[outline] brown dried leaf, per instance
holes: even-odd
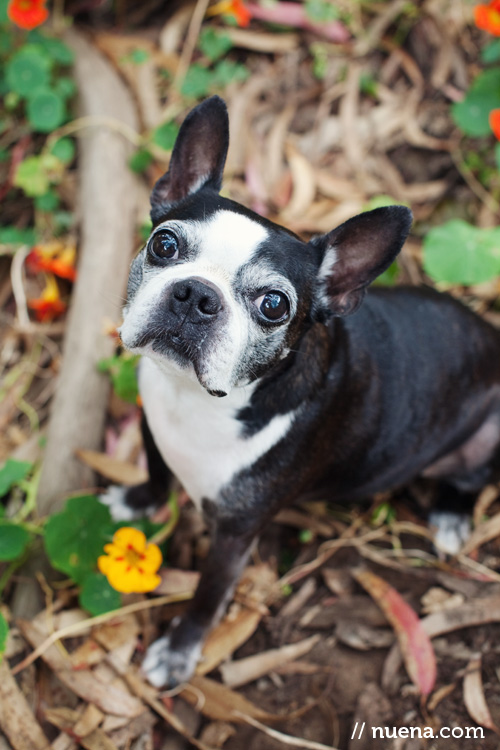
[[[136,698],[113,686],[104,684],[98,680],[91,670],[73,671],[71,662],[61,654],[56,645],[52,645],[44,651],[42,658],[52,669],[66,686],[85,701],[94,703],[105,713],[134,717],[138,715],[144,711],[144,707]],[[22,633],[32,646],[36,647],[44,642],[46,635],[39,627],[33,623],[20,620],[19,625]]]
[[[24,696],[13,677],[5,660],[0,665],[0,728],[9,740],[14,750],[49,750],[50,745],[41,728],[34,716]]]
[[[296,643],[290,644],[278,648],[255,654],[249,657],[221,665],[220,670],[225,684],[231,687],[238,687],[253,681],[282,665],[299,658],[309,652],[320,639],[320,635],[315,635]]]
[[[240,722],[244,720],[237,714],[244,714],[262,721],[270,721],[282,718],[264,711],[238,693],[223,685],[207,678],[197,675],[191,679],[189,684],[180,695],[191,705],[199,706],[199,710],[206,716],[213,720],[232,721]],[[199,701],[201,696],[203,700]]]
[[[82,449],[76,451],[77,457],[84,463],[107,479],[115,483],[130,486],[143,483],[148,480],[148,474],[146,470],[138,466],[114,458],[106,454],[95,451]]]
[[[68,708],[56,708],[45,710],[45,717],[50,723],[71,735],[77,735],[79,744],[86,750],[117,750],[117,747],[102,730],[96,729],[85,736],[79,736],[76,732],[76,728],[79,723],[80,716],[79,712]]]
[[[314,170],[306,157],[302,154],[291,144],[287,143],[285,148],[286,154],[292,177],[293,187],[292,195],[288,204],[282,213],[284,221],[288,221],[301,216],[308,210],[314,199],[316,190],[315,175]]]
[[[434,651],[428,635],[425,631],[418,616],[395,589],[378,576],[367,570],[355,572],[355,578],[375,600],[394,629],[402,652],[407,671],[412,681],[418,688],[421,694],[425,696],[429,695],[435,683],[437,671]]]
[[[203,650],[203,658],[195,672],[201,676],[210,672],[250,638],[257,628],[262,616],[258,611],[245,608],[241,608],[233,618],[230,612],[215,629],[211,632],[206,641]]]
[[[464,555],[468,555],[476,549],[499,536],[500,536],[500,513],[487,520],[487,521],[478,525],[463,546],[460,552]]]
[[[483,517],[490,506],[499,496],[499,488],[493,485],[488,485],[481,492],[474,506],[473,515],[473,523],[474,527],[480,526],[483,521]]]
[[[195,571],[188,571],[169,568],[165,568],[160,572],[162,580],[160,584],[155,591],[156,594],[168,595],[171,594],[178,594],[186,592],[194,592],[199,580],[200,574]]]
[[[479,653],[470,660],[465,673],[463,684],[463,690],[464,702],[468,712],[472,719],[480,725],[500,735],[500,731],[493,721],[485,698],[481,675],[481,656]]]

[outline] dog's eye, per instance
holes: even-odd
[[[288,316],[290,308],[288,298],[281,292],[273,290],[257,298],[254,303],[258,308],[261,314],[268,320],[274,322],[282,321]]]
[[[162,260],[173,260],[177,258],[179,254],[178,240],[173,234],[168,231],[160,231],[154,235],[150,241],[148,248],[153,257]]]

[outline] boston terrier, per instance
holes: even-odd
[[[149,648],[142,668],[152,684],[174,686],[189,679],[197,665],[205,636],[222,615],[257,537],[278,510],[306,493],[344,503],[365,498],[377,492],[398,487],[419,476],[438,478],[454,491],[475,492],[496,474],[500,460],[500,333],[452,298],[427,288],[374,288],[366,295],[367,286],[395,260],[408,234],[412,216],[404,206],[383,207],[357,215],[327,234],[305,242],[294,233],[219,195],[229,139],[228,116],[224,102],[215,96],[198,105],[185,119],[174,147],[168,172],[156,183],[151,196],[153,230],[145,246],[132,262],[121,337],[125,349],[142,355],[138,381],[144,409],[144,435],[150,470],[149,482],[122,493],[121,499],[129,510],[146,509],[163,501],[172,475],[176,476],[204,515],[212,532],[212,544],[194,597],[186,614]],[[110,492],[109,503],[118,499],[116,491]]]

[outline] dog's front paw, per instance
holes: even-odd
[[[165,636],[153,642],[147,650],[142,666],[142,672],[152,685],[159,688],[165,686],[170,689],[188,681],[194,672],[201,655],[201,646],[198,642],[175,649],[171,647],[171,640],[169,636]]]

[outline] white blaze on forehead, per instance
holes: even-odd
[[[206,222],[199,222],[197,226],[200,252],[199,260],[212,266],[224,269],[230,278],[234,278],[241,267],[251,260],[260,244],[268,238],[268,231],[260,224],[243,215],[225,210],[220,210]]]

